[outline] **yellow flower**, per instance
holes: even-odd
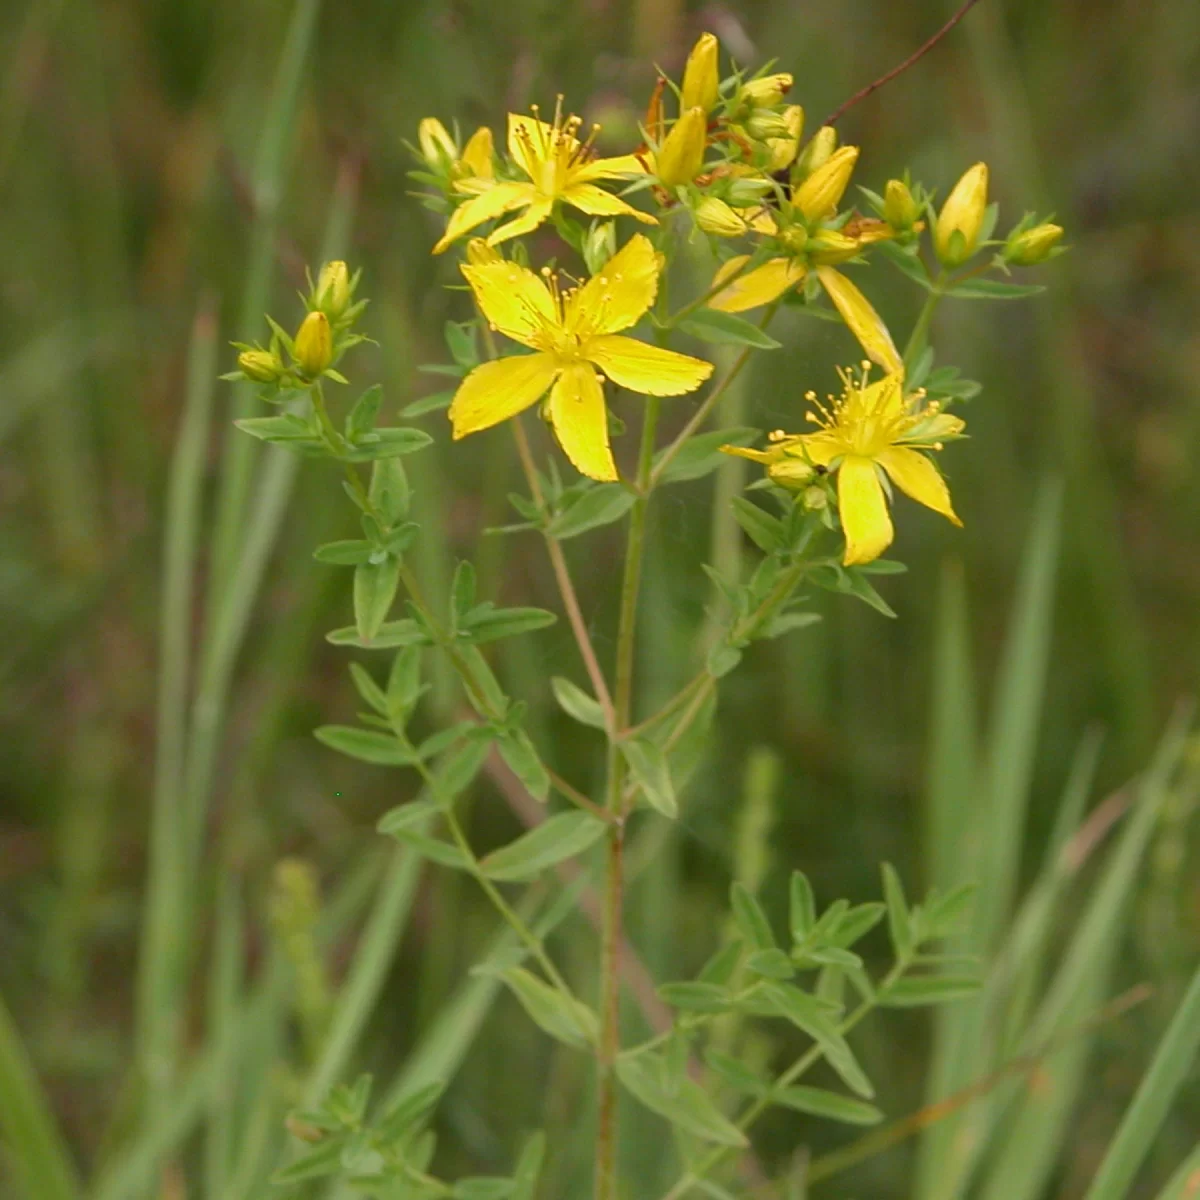
[[[712,33],[704,33],[696,42],[689,56],[683,76],[681,94],[681,110],[685,111],[693,107],[700,107],[706,114],[715,105],[718,96],[719,80],[719,42]]]
[[[769,169],[773,173],[787,169],[795,159],[798,152],[804,124],[804,109],[798,105],[791,105],[784,109],[783,119],[787,129],[787,135],[767,138],[766,144],[770,154]]]
[[[481,125],[466,143],[459,161],[456,165],[458,169],[456,173],[467,178],[475,178],[483,180],[490,180],[494,178],[494,143],[491,129]]]
[[[694,210],[694,217],[697,225],[706,232],[725,237],[736,237],[745,233],[748,228],[747,223],[739,213],[727,203],[715,196],[707,196],[701,200]]]
[[[834,213],[847,187],[859,155],[859,147],[844,146],[833,154],[810,174],[794,192],[793,203],[809,221],[825,219]]]
[[[317,310],[308,313],[296,334],[293,345],[296,360],[306,375],[313,378],[319,376],[331,365],[333,357],[332,332],[329,319],[324,312]]]
[[[847,566],[873,561],[892,543],[894,533],[881,471],[904,493],[959,525],[945,481],[926,452],[940,450],[945,439],[960,436],[964,426],[961,419],[941,412],[936,401],[922,407],[923,393],[919,391],[906,404],[900,374],[890,374],[878,382],[868,384],[866,367],[859,376],[843,370],[844,394],[809,415],[820,431],[803,435],[773,435],[774,444],[768,451],[750,451],[737,447],[723,447],[727,452],[760,461],[777,475],[781,467],[796,462],[836,472],[839,511],[846,544],[843,561]],[[815,393],[809,392],[806,398],[815,402]]]
[[[761,266],[742,274],[738,274],[749,260],[750,255],[742,255],[730,259],[719,268],[713,279],[713,288],[729,278],[730,283],[708,301],[709,308],[730,313],[737,313],[761,306],[777,299],[792,287],[802,284],[807,274],[807,267],[802,258],[782,257],[770,259]]]
[[[884,201],[884,216],[888,223],[898,230],[907,230],[913,227],[919,215],[919,209],[909,187],[903,180],[891,179],[886,186]]]
[[[1063,227],[1052,223],[1042,223],[1033,227],[1011,235],[1007,241],[1004,254],[1007,261],[1020,266],[1036,265],[1046,260],[1055,250],[1064,233]]]
[[[455,439],[492,426],[532,406],[549,390],[546,411],[557,438],[578,471],[600,481],[618,478],[611,454],[601,372],[619,386],[650,395],[678,395],[695,390],[712,373],[712,364],[619,334],[636,324],[655,300],[661,267],[660,258],[647,238],[636,234],[601,270],[580,287],[564,293],[548,269],[540,276],[510,261],[483,262],[461,266],[484,316],[495,330],[535,351],[531,354],[497,359],[478,366],[463,380],[448,410]]]
[[[854,334],[870,359],[890,374],[900,374],[903,370],[902,360],[882,319],[864,295],[849,278],[828,266],[822,266],[817,269],[821,283],[846,324]]]
[[[672,188],[692,182],[700,172],[707,140],[707,118],[704,110],[698,106],[683,111],[653,158],[652,171],[665,187]]]
[[[955,185],[938,215],[933,233],[936,253],[943,264],[952,267],[960,265],[972,256],[977,246],[987,206],[988,170],[986,163],[980,162],[968,169]]]
[[[577,117],[562,118],[561,99],[552,125],[540,120],[535,106],[532,116],[509,114],[508,152],[528,181],[463,181],[459,190],[478,192],[452,213],[445,233],[432,252],[441,254],[454,240],[481,224],[518,208],[526,211],[494,231],[487,240],[493,244],[532,232],[549,217],[556,202],[565,202],[593,216],[629,215],[652,225],[657,221],[597,186],[597,181],[642,173],[642,166],[633,155],[593,160],[591,146],[599,127],[593,127],[592,138],[582,144],[575,136],[582,121]]]
[[[418,127],[418,142],[421,153],[427,164],[434,169],[440,169],[448,166],[459,157],[458,147],[454,139],[437,118],[431,117],[420,120]]]
[[[319,275],[315,290],[317,305],[332,321],[338,321],[351,302],[353,290],[346,262],[338,260],[324,264]]]
[[[771,107],[780,103],[783,94],[790,90],[794,81],[792,75],[787,73],[777,73],[751,80],[743,84],[740,93],[740,99],[753,106]]]

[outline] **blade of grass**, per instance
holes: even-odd
[[[60,1128],[23,1045],[19,1033],[6,1005],[0,996],[0,1131],[10,1160],[15,1164],[29,1200],[77,1200],[82,1194],[78,1177]]]
[[[1190,713],[1179,713],[1166,731],[1154,759],[1137,786],[1136,807],[1107,861],[1033,1020],[1026,1027],[1026,1045],[1035,1045],[1051,1038],[1101,1004],[1121,944],[1129,899],[1148,844],[1186,744]],[[1067,1121],[1084,1082],[1087,1063],[1095,1040],[1094,1035],[1074,1043],[1045,1065],[1035,1087],[1020,1095],[1018,1111],[994,1150],[980,1194],[983,1200],[1030,1200],[1041,1195],[1063,1145]]]
[[[1156,1200],[1195,1200],[1200,1194],[1200,1143],[1194,1149],[1156,1198]]]
[[[296,126],[297,108],[320,7],[320,0],[298,0],[293,7],[269,97],[251,178],[254,215],[247,256],[246,280],[237,335],[246,342],[259,337],[268,300],[275,257],[278,213],[284,190],[285,173]],[[210,583],[207,608],[211,613],[228,588],[239,556],[258,448],[257,443],[229,425],[227,429],[215,519]],[[254,414],[257,388],[249,384],[233,385],[229,421]]]
[[[1159,1044],[1152,1061],[1086,1195],[1084,1200],[1123,1200],[1161,1128],[1174,1099],[1190,1073],[1200,1047],[1200,970],[1196,971],[1169,1027]]]

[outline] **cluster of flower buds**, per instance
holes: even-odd
[[[303,301],[308,312],[293,336],[268,316],[272,334],[268,347],[235,343],[239,351],[238,370],[224,378],[249,380],[279,392],[306,387],[323,376],[344,381],[333,367],[345,352],[366,339],[351,330],[368,302],[354,299],[361,272],[350,275],[345,262],[333,261],[323,265],[315,284],[309,276],[309,290]]]

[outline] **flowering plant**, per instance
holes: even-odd
[[[939,460],[966,428],[958,409],[981,389],[933,357],[930,321],[942,299],[1018,298],[1035,289],[997,277],[1059,254],[1060,227],[1028,217],[1000,240],[984,163],[968,169],[943,202],[906,176],[853,200],[848,189],[860,155],[826,123],[806,140],[790,74],[736,69],[722,77],[718,41],[706,33],[695,46],[679,83],[660,78],[646,112],[640,144],[607,158],[558,99],[552,118],[510,113],[503,155],[486,127],[463,142],[432,117],[420,124],[417,149],[427,206],[446,220],[434,254],[459,253],[465,319],[447,327],[453,392],[421,412],[445,407],[454,439],[485,434],[491,454],[508,454],[510,435],[527,483],[510,534],[536,533],[545,545],[579,654],[582,678],[550,681],[565,714],[604,740],[605,784],[595,795],[525,729],[525,702],[509,693],[483,646],[552,624],[559,614],[533,607],[500,608],[478,595],[474,566],[459,564],[447,612],[435,611],[406,557],[418,533],[403,457],[429,446],[433,435],[411,426],[379,426],[381,391],[368,387],[335,425],[324,384],[347,382],[340,370],[365,306],[344,263],[326,263],[305,300],[308,312],[294,337],[273,321],[269,346],[242,346],[236,375],[255,381],[280,413],[239,422],[247,434],[340,464],[363,535],[319,546],[317,560],[353,568],[354,625],[330,634],[332,642],[392,658],[381,676],[354,663],[352,679],[367,709],[357,726],[322,726],[316,736],[345,755],[414,772],[420,794],[381,817],[380,830],[432,863],[473,877],[516,936],[512,951],[480,966],[503,982],[546,1036],[595,1059],[594,1197],[609,1200],[625,1191],[617,1163],[617,1107],[646,1108],[670,1123],[678,1153],[678,1178],[662,1198],[731,1194],[718,1183],[751,1157],[750,1128],[773,1105],[856,1125],[879,1120],[873,1089],[847,1038],[870,1010],[945,1002],[972,992],[977,980],[936,951],[969,904],[969,887],[908,903],[897,873],[884,867],[882,902],[818,904],[805,874],[791,876],[789,935],[781,939],[747,885],[733,882],[731,929],[694,980],[659,981],[656,994],[668,1013],[648,1039],[629,1041],[621,1017],[627,842],[637,826],[677,818],[724,680],[753,642],[793,635],[814,618],[803,606],[811,588],[844,593],[892,614],[872,580],[902,567],[881,557],[893,541],[893,488],[960,525]],[[635,669],[648,511],[660,490],[732,467],[742,457],[766,469],[727,509],[762,556],[748,576],[710,566],[717,608],[692,676],[657,711],[641,711]],[[515,1156],[511,1175],[445,1182],[430,1171],[434,1144],[424,1125],[440,1091],[436,1085],[409,1094],[372,1124],[366,1082],[333,1092],[319,1111],[296,1114],[292,1131],[314,1145],[279,1175],[283,1183],[342,1171],[379,1196],[532,1197],[547,1147],[537,1135]],[[793,432],[707,427],[752,354],[778,350],[770,325],[784,311],[828,318],[844,327],[840,396],[797,395]],[[541,903],[543,879],[572,865],[602,877],[596,994],[588,995],[555,957],[531,910]],[[627,526],[614,664],[606,670],[583,615],[563,543],[620,522]],[[470,841],[458,805],[480,770],[500,760],[545,813],[516,841],[482,851]],[[902,349],[854,277],[878,263],[897,268],[924,296]],[[441,654],[459,680],[469,715],[444,729],[417,733],[429,655]],[[753,1021],[785,1021],[808,1039],[803,1053],[779,1070],[752,1059],[743,1030]],[[854,946],[885,918],[894,954],[891,969],[874,979]],[[610,407],[618,389],[637,396],[638,449],[619,454],[613,441],[624,426]],[[537,407],[560,450],[531,438],[526,413]],[[841,1083],[836,1090],[799,1082],[821,1060]],[[407,613],[392,615],[403,587]]]

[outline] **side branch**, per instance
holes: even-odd
[[[853,95],[824,120],[823,125],[833,125],[849,109],[898,76],[912,66],[927,53],[957,25],[978,0],[966,0],[941,29],[900,64]]]

